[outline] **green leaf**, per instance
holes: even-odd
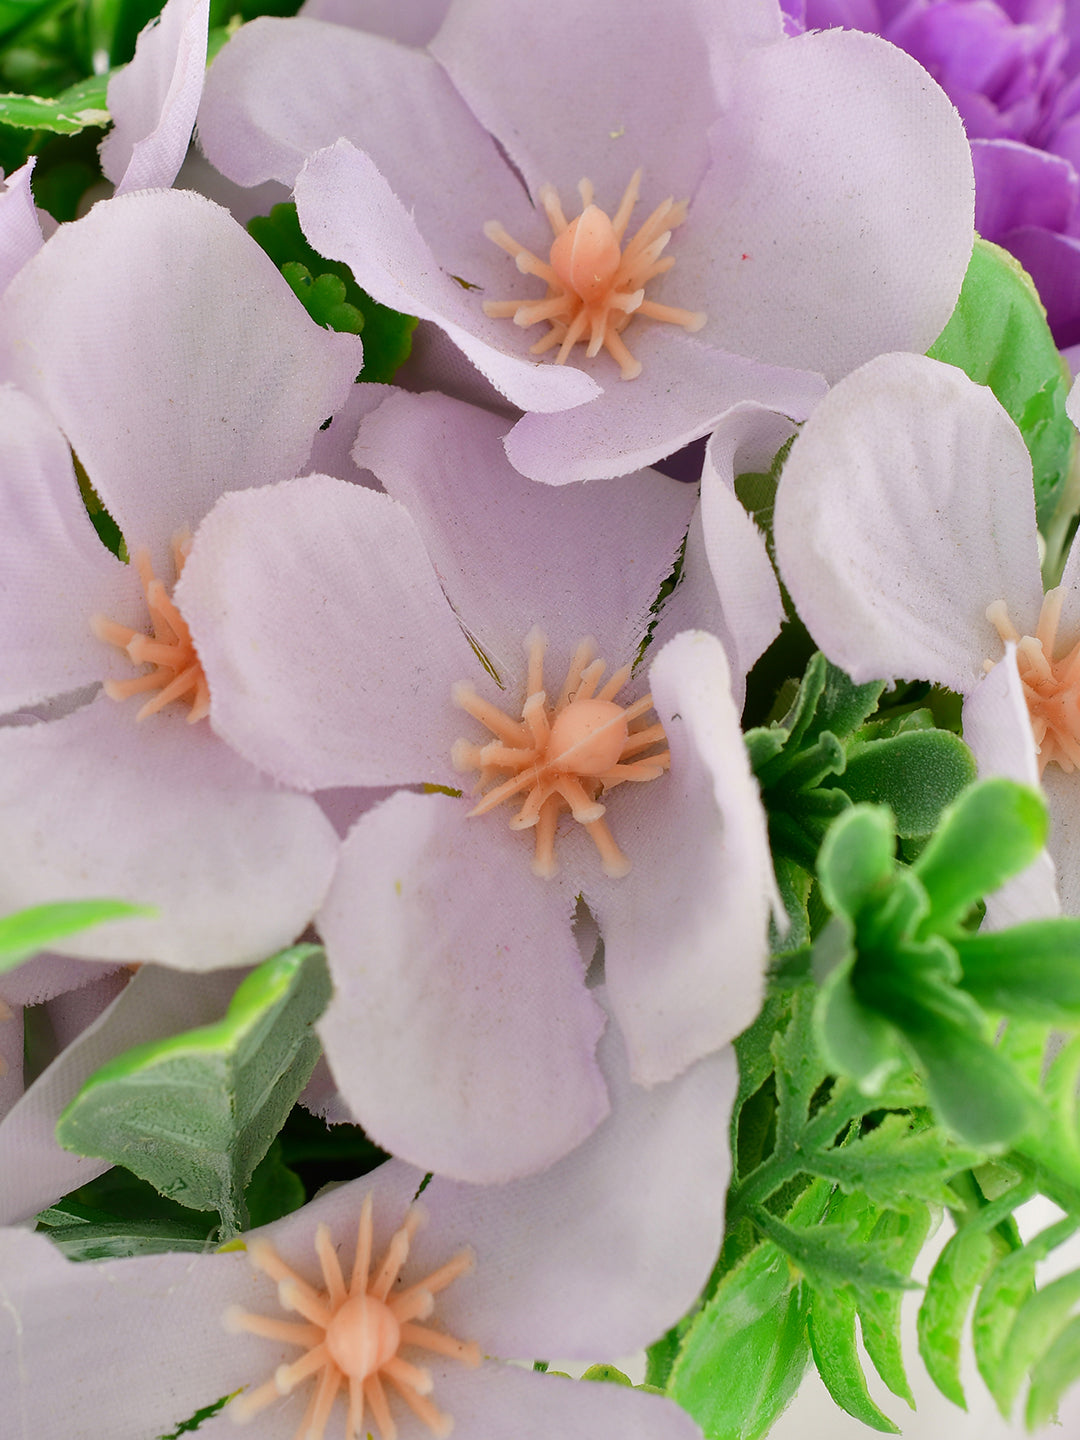
[[[883,1433],[900,1434],[899,1427],[880,1410],[870,1397],[858,1352],[855,1333],[856,1306],[854,1297],[849,1291],[814,1292],[810,1308],[808,1330],[814,1360],[822,1380],[835,1402],[849,1414],[871,1428]]]
[[[836,915],[822,932],[814,946],[814,970],[819,986],[816,1013],[818,1039],[827,1061],[837,1073],[850,1076],[867,1096],[878,1095],[893,1074],[906,1067],[906,1058],[891,1021],[864,1004],[857,996],[851,983],[856,956],[850,923]]]
[[[754,1221],[766,1236],[788,1255],[817,1290],[826,1292],[845,1285],[852,1286],[857,1296],[880,1289],[919,1289],[917,1283],[885,1261],[876,1245],[852,1241],[856,1223],[850,1220],[807,1228],[796,1228],[779,1220],[760,1207],[754,1210]]]
[[[244,1196],[250,1227],[255,1228],[268,1224],[300,1208],[305,1202],[305,1188],[298,1175],[283,1162],[281,1136],[277,1135],[255,1169],[247,1186]]]
[[[86,128],[109,125],[110,121],[106,98],[108,75],[89,77],[52,98],[14,93],[0,95],[0,123],[19,128],[65,134],[76,134]]]
[[[863,1343],[881,1378],[891,1391],[914,1408],[915,1402],[906,1374],[903,1357],[901,1293],[892,1288],[862,1295],[859,1304],[859,1316]],[[902,1209],[887,1209],[877,1213],[870,1239],[887,1249],[898,1268],[909,1274],[930,1231],[933,1217],[928,1205],[913,1203]]]
[[[881,1206],[894,1206],[905,1197],[945,1206],[955,1199],[946,1182],[957,1173],[980,1163],[985,1158],[981,1150],[958,1146],[936,1126],[918,1129],[908,1114],[886,1114],[875,1129],[844,1146],[807,1156],[807,1166],[816,1174],[833,1180],[848,1192],[860,1192]]]
[[[1038,792],[1000,776],[972,784],[943,814],[940,825],[912,867],[929,895],[931,908],[921,927],[923,935],[948,930],[958,925],[975,902],[995,890],[1034,860],[1045,842],[1048,826],[1046,803]]]
[[[314,278],[307,267],[295,261],[288,261],[282,267],[281,273],[317,324],[344,333],[360,334],[364,327],[364,317],[360,309],[346,302],[346,284],[338,275],[323,273]]]
[[[858,744],[848,749],[845,773],[834,782],[855,802],[881,802],[887,804],[895,816],[897,832],[902,838],[929,834],[936,827],[942,811],[977,777],[974,759],[968,747],[956,735],[937,729],[911,729],[892,737]]]
[[[50,947],[67,936],[111,920],[155,915],[155,909],[117,900],[103,899],[52,903],[28,908],[0,918],[0,974],[17,966],[28,956]]]
[[[890,813],[885,807],[861,805],[847,810],[834,821],[823,842],[818,858],[818,879],[827,903],[832,910],[854,919],[872,900],[879,899],[887,889],[895,871],[895,827]]]
[[[1064,409],[1071,381],[1046,322],[1045,313],[1032,282],[1015,259],[1001,248],[977,238],[958,302],[950,321],[927,353],[933,358],[959,367],[977,383],[988,385],[1020,430],[1032,457],[1039,528],[1048,531],[1062,498],[1077,435]]]
[[[1080,1376],[1080,1315],[1066,1325],[1047,1353],[1033,1370],[1025,1418],[1029,1429],[1042,1427],[1054,1419],[1060,1400],[1066,1391]]]
[[[620,1384],[620,1385],[632,1387],[632,1382],[626,1374],[610,1363],[596,1363],[583,1372],[581,1379],[585,1381]]]
[[[999,1253],[999,1242],[983,1228],[966,1227],[949,1239],[933,1267],[918,1315],[919,1350],[927,1370],[938,1389],[957,1406],[967,1409],[961,1380],[961,1362],[964,1322],[974,1294]]]
[[[993,1392],[1002,1414],[1008,1417],[1025,1378],[1036,1366],[1068,1323],[1080,1298],[1080,1271],[1074,1271],[1048,1284],[1029,1297],[1019,1310],[1000,1355]]]
[[[88,1080],[60,1117],[56,1136],[67,1148],[125,1165],[164,1194],[195,1210],[217,1209],[228,1233],[241,1229],[246,1218],[242,1192],[313,1070],[320,1048],[310,1028],[329,1000],[330,986],[323,951],[317,946],[300,944],[259,965],[239,986],[222,1021],[172,1038],[139,1046],[108,1063]]]
[[[1012,1017],[1070,1025],[1080,1022],[1080,917],[1059,917],[1022,923],[998,932],[981,932],[956,938],[953,943],[963,968],[962,986],[985,1008]]]

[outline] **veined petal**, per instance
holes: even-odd
[[[1019,432],[988,389],[974,384],[958,369],[919,356],[896,354],[876,358],[833,388],[803,428],[784,467],[776,499],[775,532],[779,569],[803,620],[819,647],[859,683],[879,678],[922,678],[968,693],[982,676],[982,660],[1000,655],[1000,639],[985,613],[987,606],[1003,598],[1020,633],[1033,633],[1042,600],[1029,455]]]

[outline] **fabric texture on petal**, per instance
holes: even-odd
[[[877,678],[922,678],[968,693],[982,676],[982,660],[1000,655],[1000,642],[985,607],[1003,598],[1020,633],[1033,633],[1042,600],[1029,453],[1019,432],[988,389],[974,384],[960,370],[919,356],[891,355],[878,357],[833,388],[803,428],[784,467],[776,499],[775,536],[780,573],[815,643],[859,684]]]
[[[318,1028],[342,1096],[375,1141],[407,1160],[444,1175],[480,1183],[496,1183],[545,1167],[581,1142],[607,1113],[609,1101],[593,1054],[605,1017],[584,987],[581,962],[569,925],[574,900],[562,887],[540,880],[529,871],[528,852],[502,824],[467,819],[461,799],[400,794],[364,816],[345,843],[337,876],[317,922],[327,947],[336,993]]]
[[[209,0],[169,0],[157,20],[150,23],[139,36],[133,61],[110,77],[107,95],[114,126],[100,146],[101,169],[116,186],[116,195],[135,189],[171,186],[187,153],[202,90],[206,61]]]
[[[31,177],[37,157],[32,157],[24,165],[6,177],[3,188],[0,192],[0,248],[0,294],[4,291],[14,276],[44,242],[31,188]]]
[[[422,47],[434,36],[443,20],[450,0],[413,0],[405,8],[396,0],[305,0],[298,13],[302,17],[348,26],[387,37],[404,44]]]

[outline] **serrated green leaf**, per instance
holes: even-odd
[[[885,686],[885,681],[874,681],[857,686],[845,672],[828,661],[824,681],[807,734],[814,737],[828,730],[842,740],[851,735],[874,713]]]
[[[110,119],[106,97],[108,75],[89,77],[52,98],[14,93],[0,95],[0,123],[22,129],[41,130],[59,134],[76,134],[88,127],[109,125]]]
[[[1045,802],[1038,792],[999,776],[974,783],[944,812],[938,828],[912,867],[928,893],[931,908],[922,925],[922,935],[949,930],[959,925],[973,904],[1031,863],[1044,845],[1049,824]]]
[[[1080,1376],[1080,1315],[1065,1326],[1049,1350],[1033,1370],[1025,1417],[1029,1429],[1035,1429],[1048,1424],[1054,1419],[1060,1401],[1066,1391]]]
[[[827,1292],[845,1285],[852,1286],[856,1296],[877,1289],[916,1289],[918,1285],[883,1259],[877,1247],[852,1241],[856,1226],[852,1220],[837,1224],[828,1223],[805,1229],[794,1228],[759,1207],[754,1210],[754,1221],[768,1238],[788,1255],[816,1289]]]
[[[889,810],[879,806],[859,805],[847,810],[836,819],[825,838],[818,856],[818,880],[829,908],[854,920],[871,901],[883,898],[895,872],[895,827]]]
[[[863,1343],[882,1380],[892,1392],[914,1408],[915,1402],[905,1371],[902,1336],[902,1295],[897,1290],[883,1290],[861,1297],[858,1308]],[[930,1231],[933,1216],[928,1205],[913,1203],[900,1209],[888,1209],[878,1212],[869,1238],[887,1250],[897,1267],[905,1273],[910,1272]]]
[[[218,1209],[227,1232],[241,1229],[244,1217],[242,1192],[309,1077],[320,1051],[310,1027],[329,999],[330,985],[323,953],[319,946],[299,945],[265,961],[237,989],[224,1020],[166,1040],[139,1046],[110,1062],[91,1077],[60,1117],[56,1136],[67,1148],[127,1166],[164,1194],[195,1210]]]
[[[1022,923],[997,932],[980,932],[955,938],[954,945],[963,969],[962,985],[984,1008],[1024,1019],[1041,1020],[1051,1024],[1076,1024],[1080,1019],[1080,917],[1058,917]]]
[[[894,814],[897,834],[907,837],[929,834],[936,827],[942,811],[976,778],[976,766],[970,750],[959,737],[938,729],[911,729],[890,738],[855,745],[847,750],[846,771],[834,783],[855,802],[886,803]]]
[[[156,915],[155,909],[117,900],[102,899],[53,903],[31,907],[0,918],[0,974],[15,967],[29,956],[70,935],[112,920]]]
[[[815,1291],[811,1300],[808,1322],[808,1331],[813,1357],[820,1376],[833,1399],[841,1408],[868,1427],[883,1433],[900,1434],[899,1427],[879,1409],[870,1397],[858,1352],[855,1329],[856,1309],[854,1297],[850,1292],[833,1290],[825,1293]]]
[[[950,321],[928,352],[932,358],[957,366],[979,384],[987,384],[1021,431],[1032,458],[1036,504],[1040,529],[1048,531],[1063,493],[1077,434],[1064,409],[1071,381],[1046,322],[1044,309],[1029,278],[1011,254],[977,237],[958,302]]]
[[[909,1114],[887,1114],[873,1131],[843,1146],[808,1156],[806,1165],[816,1174],[832,1180],[848,1193],[859,1192],[881,1206],[894,1206],[905,1197],[945,1206],[954,1199],[946,1184],[950,1177],[983,1161],[983,1151],[957,1145],[937,1127],[916,1129]]]

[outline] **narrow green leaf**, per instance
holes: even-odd
[[[1080,1271],[1075,1271],[1048,1284],[1034,1293],[1021,1305],[1000,1355],[999,1367],[995,1374],[994,1394],[1002,1414],[1008,1417],[1025,1378],[1034,1369],[1069,1321],[1080,1299]],[[1075,1223],[1080,1225],[1080,1216]]]
[[[849,1291],[815,1292],[811,1300],[808,1330],[813,1357],[822,1380],[835,1402],[848,1413],[868,1427],[883,1433],[900,1434],[899,1427],[879,1409],[870,1397],[858,1352],[855,1330],[856,1305],[853,1295]]]
[[[983,932],[957,937],[953,942],[964,972],[960,983],[984,1008],[1024,1019],[1042,1020],[1052,1024],[1076,1024],[1080,1019],[1080,917],[1059,917],[1022,923],[997,932]]]
[[[0,123],[19,128],[63,134],[76,134],[88,127],[109,125],[110,119],[106,97],[108,75],[89,77],[53,98],[13,93],[0,95]]]
[[[938,828],[912,867],[930,896],[931,909],[921,928],[924,935],[956,928],[975,902],[1000,887],[1006,880],[1032,862],[1045,842],[1048,826],[1046,803],[1038,792],[999,776],[972,784],[944,813]]]
[[[976,766],[970,750],[959,737],[941,729],[910,729],[891,738],[862,743],[848,749],[846,770],[834,783],[855,802],[887,803],[895,817],[897,833],[904,838],[929,834],[938,823],[942,810],[956,799],[960,792],[976,778]]]
[[[908,1114],[887,1114],[874,1130],[844,1146],[808,1155],[805,1162],[812,1172],[836,1182],[848,1193],[858,1191],[880,1206],[894,1206],[905,1197],[945,1206],[955,1198],[947,1187],[948,1178],[983,1161],[983,1151],[957,1145],[936,1126],[917,1130]]]
[[[893,1074],[906,1067],[906,1058],[890,1021],[860,1001],[853,990],[851,980],[856,958],[850,923],[841,916],[834,916],[814,944],[814,973],[819,985],[815,1013],[818,1042],[829,1065],[838,1073],[852,1077],[866,1095],[878,1095]]]
[[[1060,1401],[1065,1392],[1080,1376],[1080,1315],[1066,1325],[1047,1353],[1033,1370],[1025,1418],[1029,1429],[1035,1429],[1048,1424],[1054,1419]]]
[[[908,1381],[904,1363],[902,1333],[902,1294],[891,1288],[860,1297],[858,1308],[863,1343],[882,1380],[892,1392],[914,1408],[915,1400]],[[887,1249],[897,1268],[909,1274],[930,1231],[933,1217],[929,1206],[915,1202],[904,1209],[888,1209],[878,1212],[870,1237],[873,1242]]]
[[[15,967],[29,956],[72,934],[112,920],[153,915],[157,912],[149,907],[140,906],[117,900],[102,899],[53,903],[28,908],[0,918],[0,974]]]
[[[841,814],[829,829],[818,855],[818,880],[830,909],[855,919],[871,900],[881,900],[895,872],[895,827],[890,812],[883,806],[857,805]]]
[[[227,1232],[241,1228],[245,1217],[242,1192],[309,1077],[320,1050],[310,1027],[328,1002],[330,987],[323,951],[317,946],[299,945],[264,962],[238,987],[223,1021],[166,1040],[139,1046],[105,1065],[88,1080],[60,1117],[56,1136],[67,1148],[125,1165],[166,1195],[195,1210],[218,1209]]]
[[[932,1270],[918,1314],[919,1351],[927,1370],[938,1389],[957,1406],[966,1409],[966,1401],[961,1380],[961,1359],[964,1323],[975,1292],[1000,1252],[995,1237],[980,1228],[964,1227],[947,1242]]]
[[[852,1285],[857,1295],[873,1289],[916,1289],[918,1285],[883,1259],[877,1246],[853,1242],[854,1222],[828,1223],[809,1228],[796,1228],[781,1221],[759,1206],[753,1212],[754,1222],[770,1240],[785,1252],[818,1290],[827,1291],[843,1285]]]

